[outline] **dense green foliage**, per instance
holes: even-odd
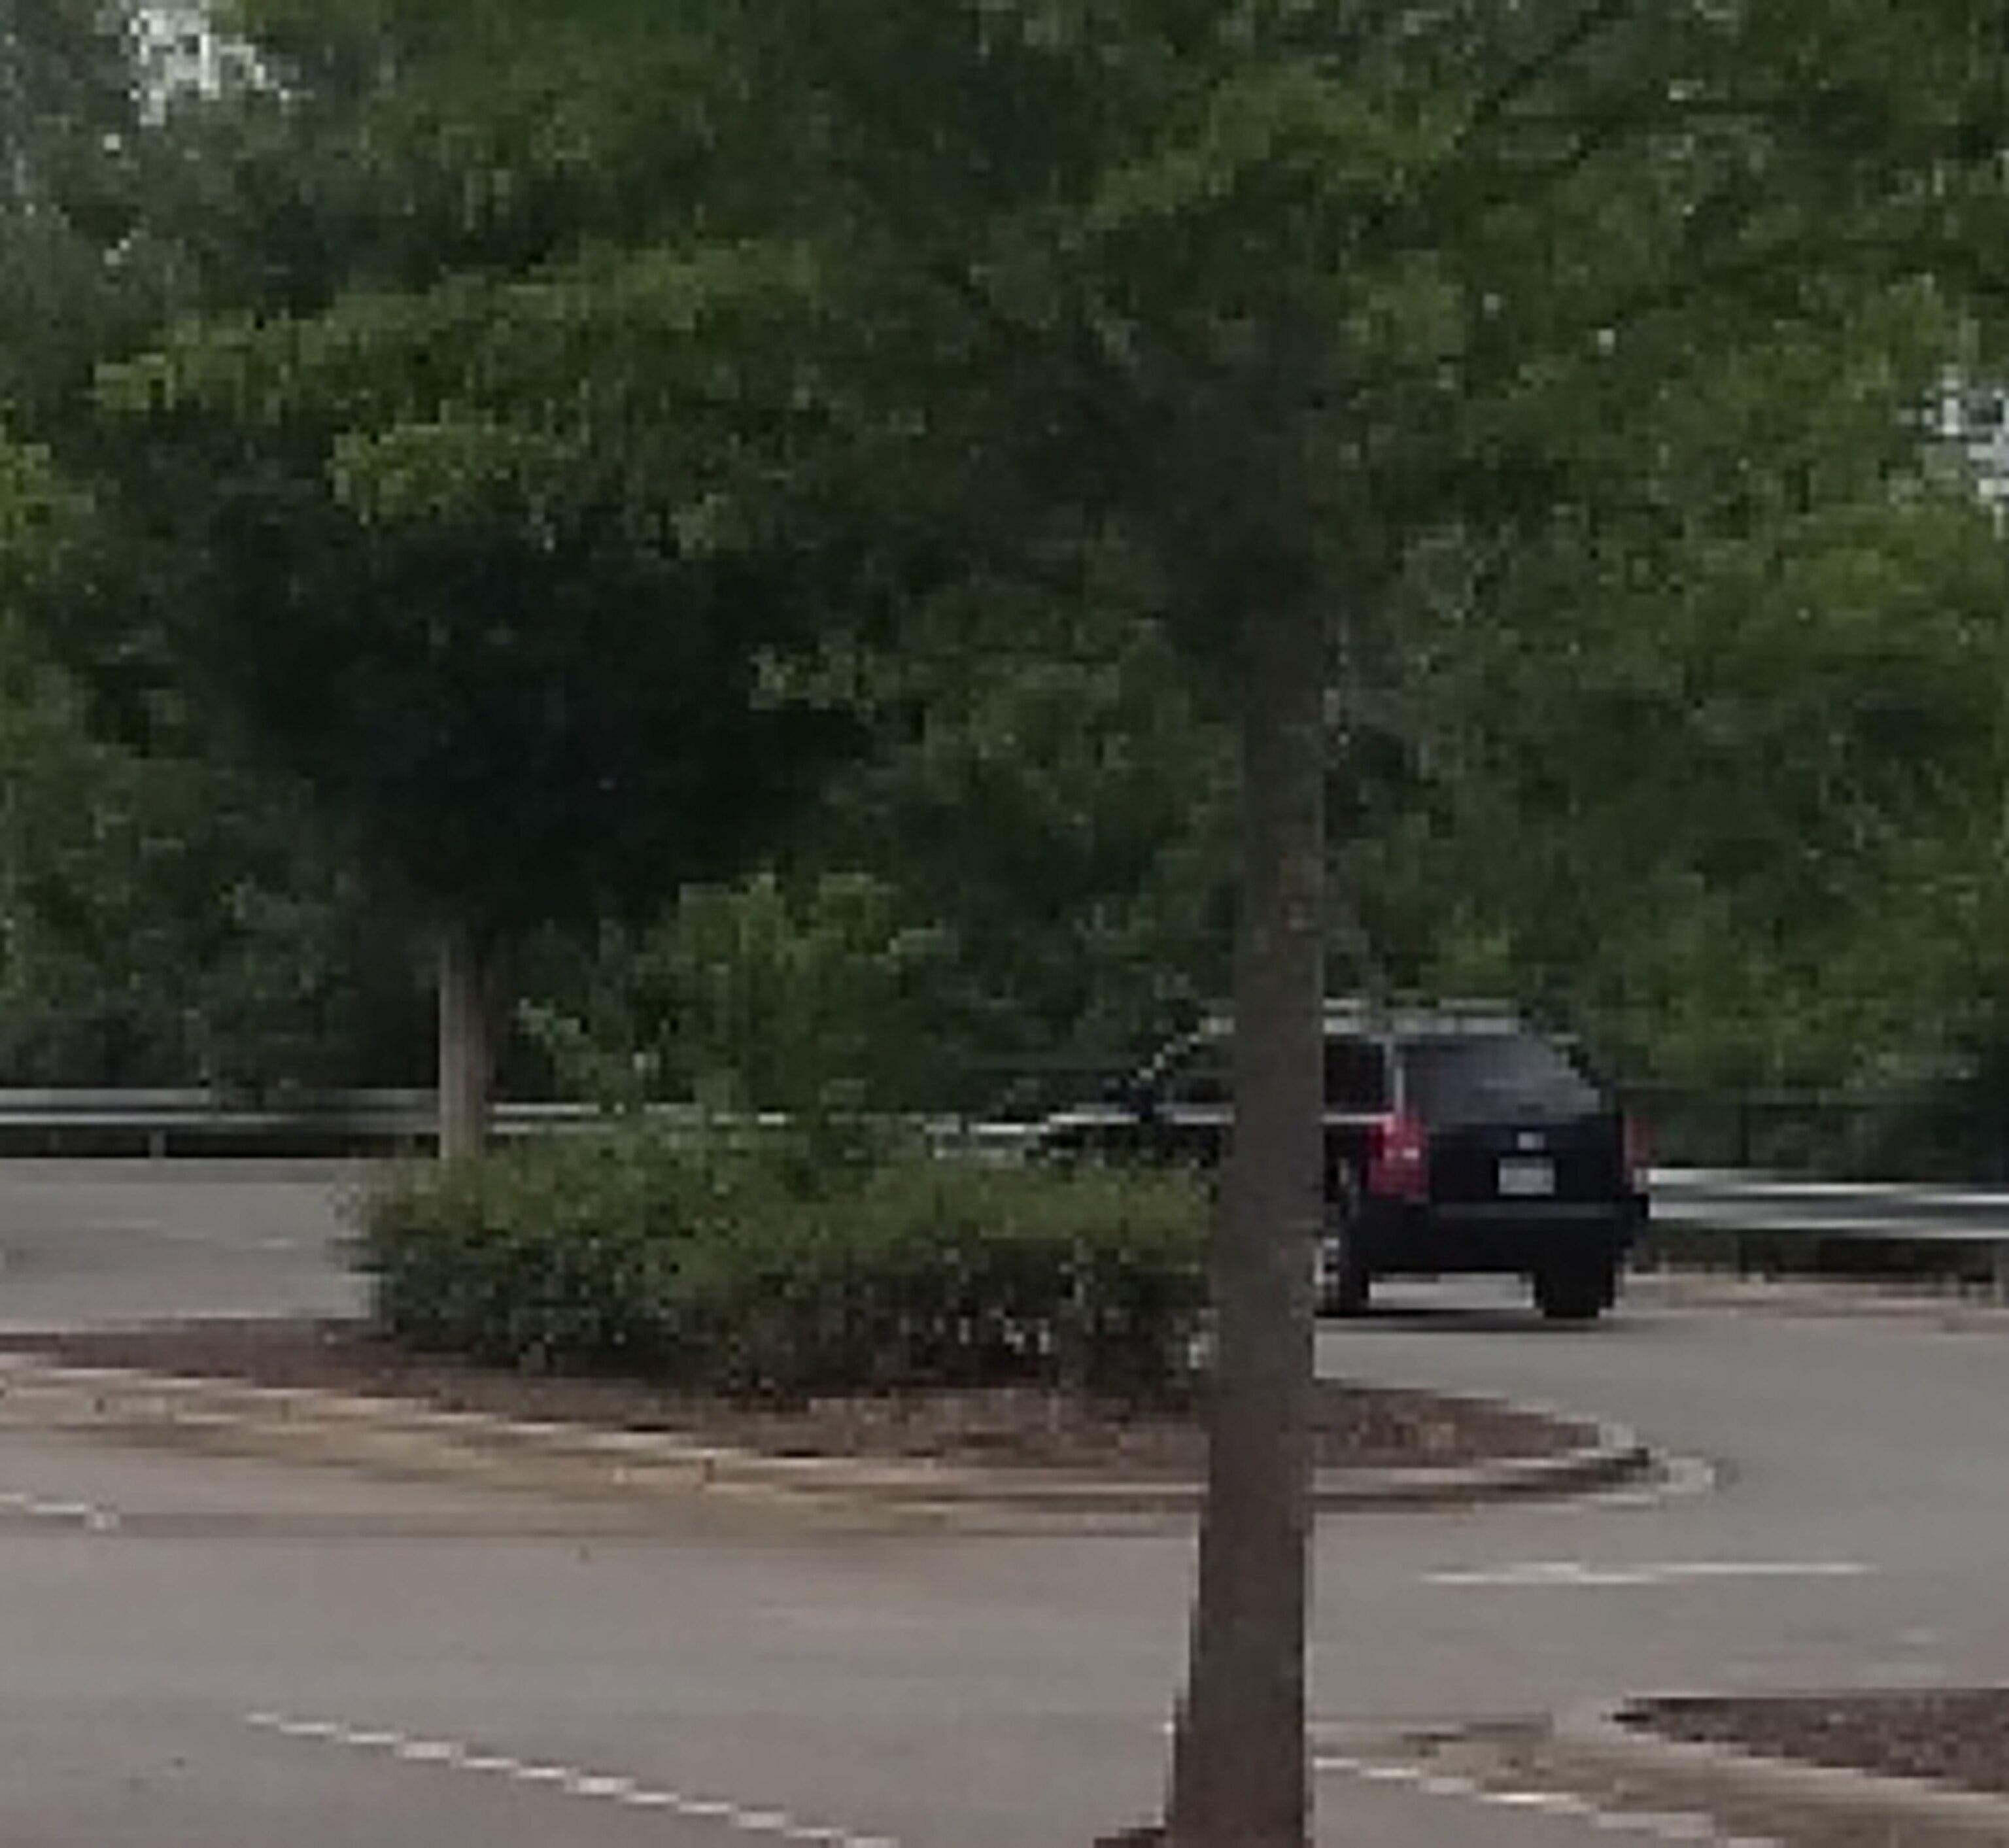
[[[1113,1392],[1167,1393],[1185,1382],[1205,1300],[1203,1192],[1189,1177],[996,1167],[894,1155],[847,1159],[840,1144],[774,1140],[748,1148],[697,1147],[629,1130],[497,1154],[477,1163],[414,1173],[372,1196],[363,1209],[361,1255],[384,1325],[414,1344],[512,1367],[619,1372],[708,1391],[782,1397],[912,1386],[988,1386],[1033,1380]]]
[[[133,751],[90,734],[71,689],[45,667],[0,678],[0,757],[9,766],[0,819],[0,1085],[172,1085],[203,1082],[264,1092],[300,1086],[412,1083],[423,1071],[428,1020],[406,933],[371,907],[358,879],[305,805],[214,759]]]
[[[60,294],[61,338],[0,296],[0,617],[81,684],[85,713],[134,751],[272,777],[392,915],[439,934],[442,1145],[475,1145],[505,950],[558,961],[535,1021],[551,1052],[617,1098],[679,1082],[817,1106],[919,1089],[948,1048],[1131,1033],[1221,982],[1235,873],[1235,1128],[1213,1243],[1213,1432],[1189,1694],[1176,1731],[1168,1837],[1179,1848],[1305,1842],[1309,1276],[1285,1257],[1317,1223],[1320,988],[1486,982],[1545,1000],[1664,1071],[1919,1091],[1989,1069],[2003,1037],[2002,550],[1920,415],[1954,366],[1987,377],[2009,225],[2009,67],[1993,0],[239,0],[217,16],[249,45],[231,80],[178,97],[116,78],[118,8],[59,1],[54,31],[3,12],[5,226]],[[395,1326],[496,1358],[677,1368],[749,1391],[986,1373],[1028,1329],[1059,1368],[1163,1375],[1197,1307],[1196,1202],[1139,1214],[1111,1182],[874,1163],[854,1174],[614,1142],[458,1168],[379,1205],[370,1252]]]
[[[119,9],[61,3],[9,9],[0,388],[6,1069],[23,1078],[422,1079],[420,926],[449,905],[508,919],[533,1029],[518,1076],[610,1093],[982,1106],[1000,1066],[1129,1053],[1225,989],[1235,838],[1224,632],[1256,565],[1222,546],[1229,512],[1293,543],[1335,617],[1332,986],[1515,993],[1568,1017],[1632,1078],[1692,1087],[1833,1089],[1898,1123],[1985,1098],[2009,1039],[2000,547],[1917,414],[1948,363],[1986,366],[1990,330],[1964,313],[1997,204],[1969,156],[1994,104],[1957,3],[1910,13],[1895,43],[1877,7],[1437,9],[1410,20],[1090,9],[528,5],[490,30],[458,5],[257,2],[229,10],[268,80],[172,97],[137,87]],[[847,709],[863,757],[842,771],[772,699]],[[1777,69],[1823,73],[1798,116],[1772,114]]]
[[[385,12],[363,33],[342,82],[271,45],[273,81],[211,105],[238,247],[210,254],[202,313],[179,319],[154,351],[105,374],[99,401],[119,514],[168,565],[172,596],[121,600],[103,628],[66,637],[81,671],[123,643],[153,649],[168,681],[200,705],[249,759],[299,783],[353,834],[374,876],[414,915],[512,937],[552,921],[593,922],[741,859],[843,728],[777,692],[768,657],[804,629],[820,598],[814,535],[782,526],[765,494],[776,455],[745,427],[794,383],[762,376],[761,344],[798,285],[783,257],[682,248],[568,159],[552,196],[512,165],[543,159],[523,97],[484,86],[486,34],[443,39],[434,17]],[[448,101],[470,117],[452,128],[495,163],[478,202],[431,171]],[[533,40],[514,48],[530,69],[549,48]]]
[[[191,278],[179,237],[208,183],[193,147],[153,107],[165,70],[136,10],[111,1],[12,0],[0,7],[0,1082],[29,1084],[407,1082],[421,1070],[413,1028],[424,1016],[405,936],[370,899],[350,855],[313,804],[242,765],[213,728],[125,646],[92,656],[85,681],[66,671],[137,586],[148,603],[159,560],[137,548],[102,500],[98,436],[89,409],[96,370],[155,338]]]

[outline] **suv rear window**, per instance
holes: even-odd
[[[1497,1034],[1421,1038],[1405,1046],[1402,1054],[1409,1103],[1427,1123],[1465,1123],[1522,1114],[1545,1117],[1580,1116],[1600,1111],[1603,1103],[1597,1091],[1559,1048],[1533,1034]]]

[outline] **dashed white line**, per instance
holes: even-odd
[[[1327,1753],[1316,1755],[1313,1765],[1318,1772],[1348,1776],[1363,1782],[1406,1786],[1426,1795],[1472,1801],[1492,1807],[1534,1811],[1582,1821],[1600,1832],[1644,1836],[1664,1843],[1706,1844],[1708,1848],[1784,1848],[1771,1838],[1720,1833],[1712,1819],[1696,1814],[1607,1809],[1575,1793],[1487,1785],[1474,1779],[1433,1772],[1421,1765]]]
[[[1471,1797],[1479,1793],[1480,1787],[1473,1779],[1459,1775],[1419,1771],[1414,1780],[1416,1787],[1428,1794],[1446,1798]]]
[[[1567,1793],[1504,1788],[1489,1793],[1486,1800],[1501,1807],[1524,1809],[1565,1815],[1582,1815],[1595,1808],[1585,1800]]]
[[[899,1848],[891,1839],[807,1821],[778,1809],[754,1807],[643,1785],[632,1778],[565,1765],[530,1762],[452,1741],[420,1738],[383,1729],[354,1727],[338,1722],[296,1719],[270,1712],[246,1715],[246,1724],[257,1730],[298,1742],[327,1745],[390,1758],[406,1764],[501,1779],[519,1785],[551,1790],[569,1797],[673,1814],[689,1820],[714,1821],[735,1832],[766,1837],[807,1848]]]
[[[1344,1771],[1362,1781],[1395,1783],[1414,1783],[1417,1774],[1411,1767],[1397,1764],[1321,1758],[1316,1761],[1318,1768]]]
[[[83,1501],[48,1499],[20,1492],[0,1492],[0,1513],[16,1514],[34,1520],[79,1527],[94,1534],[115,1531],[120,1525],[120,1517],[112,1510]]]
[[[1728,1841],[1738,1848],[1752,1848],[1753,1837],[1721,1837],[1710,1818],[1683,1812],[1636,1811],[1633,1812],[1607,1812],[1614,1816],[1622,1816],[1634,1832],[1648,1833],[1661,1841],[1716,1845]]]
[[[510,1775],[519,1768],[515,1761],[504,1756],[473,1752],[463,1753],[455,1762],[455,1768],[463,1772],[481,1775]]]
[[[625,1802],[632,1798],[637,1787],[632,1779],[615,1775],[588,1775],[579,1777],[569,1787],[573,1794],[586,1798]]]
[[[1593,1492],[1573,1503],[1567,1501],[1553,1504],[1561,1510],[1584,1506],[1617,1509],[1650,1508],[1671,1500],[1695,1497],[1714,1491],[1720,1475],[1715,1465],[1703,1457],[1671,1453],[1660,1457],[1656,1472],[1640,1485]]]
[[[575,1774],[569,1768],[531,1763],[519,1763],[507,1767],[500,1774],[525,1784],[563,1790],[568,1792]]]
[[[1600,1563],[1578,1561],[1520,1562],[1491,1567],[1437,1570],[1423,1574],[1423,1583],[1443,1588],[1567,1589],[1629,1588],[1715,1581],[1841,1579],[1867,1577],[1875,1568],[1859,1562],[1844,1560],[1771,1561],[1696,1560]]]
[[[263,1236],[249,1239],[197,1228],[137,1222],[95,1226],[85,1229],[95,1234],[130,1238],[148,1238],[168,1244],[236,1253],[246,1252],[319,1254],[327,1249],[327,1241],[311,1236]]]

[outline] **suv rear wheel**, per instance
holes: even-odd
[[[1534,1279],[1535,1301],[1543,1317],[1551,1321],[1581,1322],[1593,1321],[1615,1300],[1617,1271],[1610,1259],[1591,1259],[1554,1264],[1536,1272]]]

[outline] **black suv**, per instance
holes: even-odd
[[[1413,1010],[1333,1002],[1325,1018],[1326,1228],[1317,1259],[1321,1312],[1349,1315],[1364,1308],[1375,1276],[1493,1273],[1529,1276],[1540,1310],[1552,1319],[1592,1320],[1614,1301],[1626,1252],[1646,1218],[1644,1152],[1633,1124],[1565,1041],[1540,1032],[1506,1007],[1447,1004]],[[1038,1145],[1048,1152],[1219,1161],[1231,1126],[1228,1021],[1219,1017],[1168,1046],[1100,1106],[1061,1113],[1042,1124]]]

